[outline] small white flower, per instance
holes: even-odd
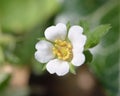
[[[43,63],[47,63],[46,68],[48,72],[52,74],[56,73],[58,76],[62,76],[68,73],[69,71],[70,64],[73,64],[75,66],[79,66],[83,64],[85,60],[85,57],[83,53],[84,47],[86,40],[86,36],[82,34],[83,30],[83,28],[79,26],[76,25],[71,27],[67,34],[67,29],[65,24],[59,23],[55,26],[52,26],[47,28],[45,31],[45,36],[47,40],[42,40],[37,43],[35,47],[38,50],[35,53],[35,57],[39,62]]]

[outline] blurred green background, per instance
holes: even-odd
[[[52,95],[45,93],[49,95],[31,95],[32,91],[37,91],[29,84],[30,80],[34,80],[29,78],[34,78],[40,80],[37,77],[43,78],[53,78],[52,82],[55,78],[50,76],[52,75],[42,71],[42,64],[40,64],[34,59],[35,45],[38,40],[36,39],[44,36],[44,31],[47,27],[59,22],[66,23],[70,21],[71,25],[78,24],[82,21],[87,21],[90,26],[90,30],[100,24],[110,24],[112,27],[108,33],[101,40],[100,44],[90,50],[93,55],[93,59],[91,63],[88,63],[84,65],[89,71],[94,77],[97,84],[100,88],[97,90],[101,90],[102,95],[90,95],[90,93],[87,95],[83,95],[79,94],[75,95],[65,95],[66,96],[118,96],[120,95],[118,91],[119,83],[120,82],[119,77],[119,56],[120,52],[119,39],[119,8],[120,4],[119,4],[118,0],[0,0],[0,96],[59,96],[59,95]],[[19,87],[21,80],[17,82],[15,78],[15,83],[11,83],[13,79],[12,79],[15,75],[12,74],[16,73],[18,78],[27,78],[23,85]],[[71,81],[71,74],[67,77],[60,77],[67,82],[66,78],[69,78]],[[31,74],[34,74],[34,76],[31,77]],[[24,76],[20,74],[27,74]],[[60,78],[55,76],[55,77],[60,79]],[[44,90],[42,88],[39,90]],[[64,96],[64,95],[60,95],[60,96]],[[18,88],[19,90],[15,89]],[[56,87],[58,86],[53,86]]]

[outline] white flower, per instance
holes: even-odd
[[[35,47],[38,50],[35,53],[35,57],[39,62],[43,63],[47,63],[46,66],[47,71],[52,74],[56,73],[58,76],[62,76],[68,73],[69,71],[70,64],[73,64],[75,66],[79,66],[83,64],[85,60],[85,57],[83,53],[84,47],[86,40],[86,36],[82,34],[83,30],[83,28],[79,26],[76,25],[71,27],[67,33],[67,30],[66,25],[61,23],[59,23],[55,26],[51,26],[49,27],[45,30],[45,34],[46,40],[42,40],[37,43]]]

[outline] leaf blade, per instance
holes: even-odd
[[[89,32],[85,35],[87,35],[87,41],[85,47],[85,49],[91,48],[95,46],[99,43],[101,39],[108,31],[111,27],[109,24],[104,24],[106,25],[100,25],[93,30],[92,32]]]

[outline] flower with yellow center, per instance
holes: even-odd
[[[79,66],[83,64],[85,60],[85,57],[83,53],[84,47],[86,40],[86,36],[82,34],[83,30],[83,28],[79,26],[76,25],[71,27],[67,33],[67,30],[66,25],[61,23],[59,23],[55,26],[52,26],[48,27],[45,31],[45,36],[47,40],[42,40],[37,43],[35,47],[36,47],[37,51],[35,53],[35,57],[39,62],[43,63],[47,63],[46,66],[47,71],[52,74],[56,73],[58,76],[62,76],[68,73],[69,72],[70,64],[73,64],[75,66]]]
[[[70,60],[72,57],[72,45],[66,41],[59,40],[55,40],[55,43],[53,48],[53,52],[57,57],[57,58],[65,61],[66,60]]]

